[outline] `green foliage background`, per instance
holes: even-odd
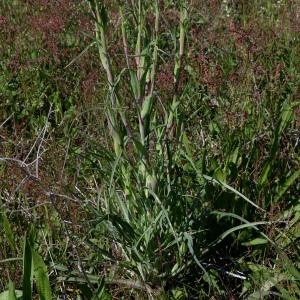
[[[45,299],[69,297],[73,299],[173,299],[296,299],[300,297],[299,249],[300,225],[299,141],[300,135],[300,35],[300,5],[297,0],[209,1],[55,1],[0,1],[0,243],[0,299]]]

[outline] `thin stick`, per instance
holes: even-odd
[[[38,179],[39,175],[39,164],[40,152],[42,145],[44,141],[45,135],[48,128],[48,123],[50,116],[52,112],[51,109],[51,105],[50,107],[47,118],[46,123],[43,130],[42,136],[40,142],[38,146],[36,158],[35,171],[36,176]]]
[[[0,129],[13,117],[14,113],[12,113],[5,121],[4,119],[4,123],[3,121],[1,125],[0,124]]]

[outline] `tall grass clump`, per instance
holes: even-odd
[[[196,260],[200,268],[204,269],[196,257],[193,248],[193,239],[202,232],[192,224],[201,216],[197,213],[192,217],[193,195],[189,195],[189,186],[196,183],[192,182],[180,186],[179,182],[184,179],[179,170],[177,164],[183,158],[180,148],[184,135],[184,130],[177,110],[184,92],[179,87],[185,59],[188,24],[188,7],[185,1],[169,5],[178,8],[179,13],[175,33],[162,32],[161,10],[166,8],[157,1],[137,1],[130,4],[119,5],[119,19],[116,30],[122,43],[124,67],[118,69],[108,51],[110,41],[107,28],[109,24],[109,12],[105,4],[94,1],[88,1],[95,23],[96,40],[100,60],[107,76],[107,90],[106,113],[108,126],[113,144],[114,156],[111,172],[104,196],[96,211],[97,219],[92,235],[97,236],[100,247],[112,253],[107,275],[112,278],[119,278],[128,290],[136,287],[134,294],[153,298],[164,294],[167,286],[172,286],[177,277],[190,272]],[[172,89],[167,103],[161,101],[156,89],[158,67],[162,59],[165,55],[173,67]],[[167,39],[170,47],[167,54],[161,47],[163,39]],[[124,89],[128,90],[128,95],[124,96]]]

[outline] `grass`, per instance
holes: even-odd
[[[295,1],[231,1],[138,1],[118,2],[89,0],[72,2],[67,0],[52,2],[35,0],[26,2],[10,1],[0,3],[1,51],[0,74],[0,166],[1,190],[0,239],[3,246],[0,255],[0,299],[296,299],[300,297],[299,248],[300,225],[299,190],[299,82],[299,4]]]

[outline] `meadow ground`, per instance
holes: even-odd
[[[177,0],[116,1],[78,0],[0,0],[0,299],[300,299],[300,155],[300,2],[296,0]]]

